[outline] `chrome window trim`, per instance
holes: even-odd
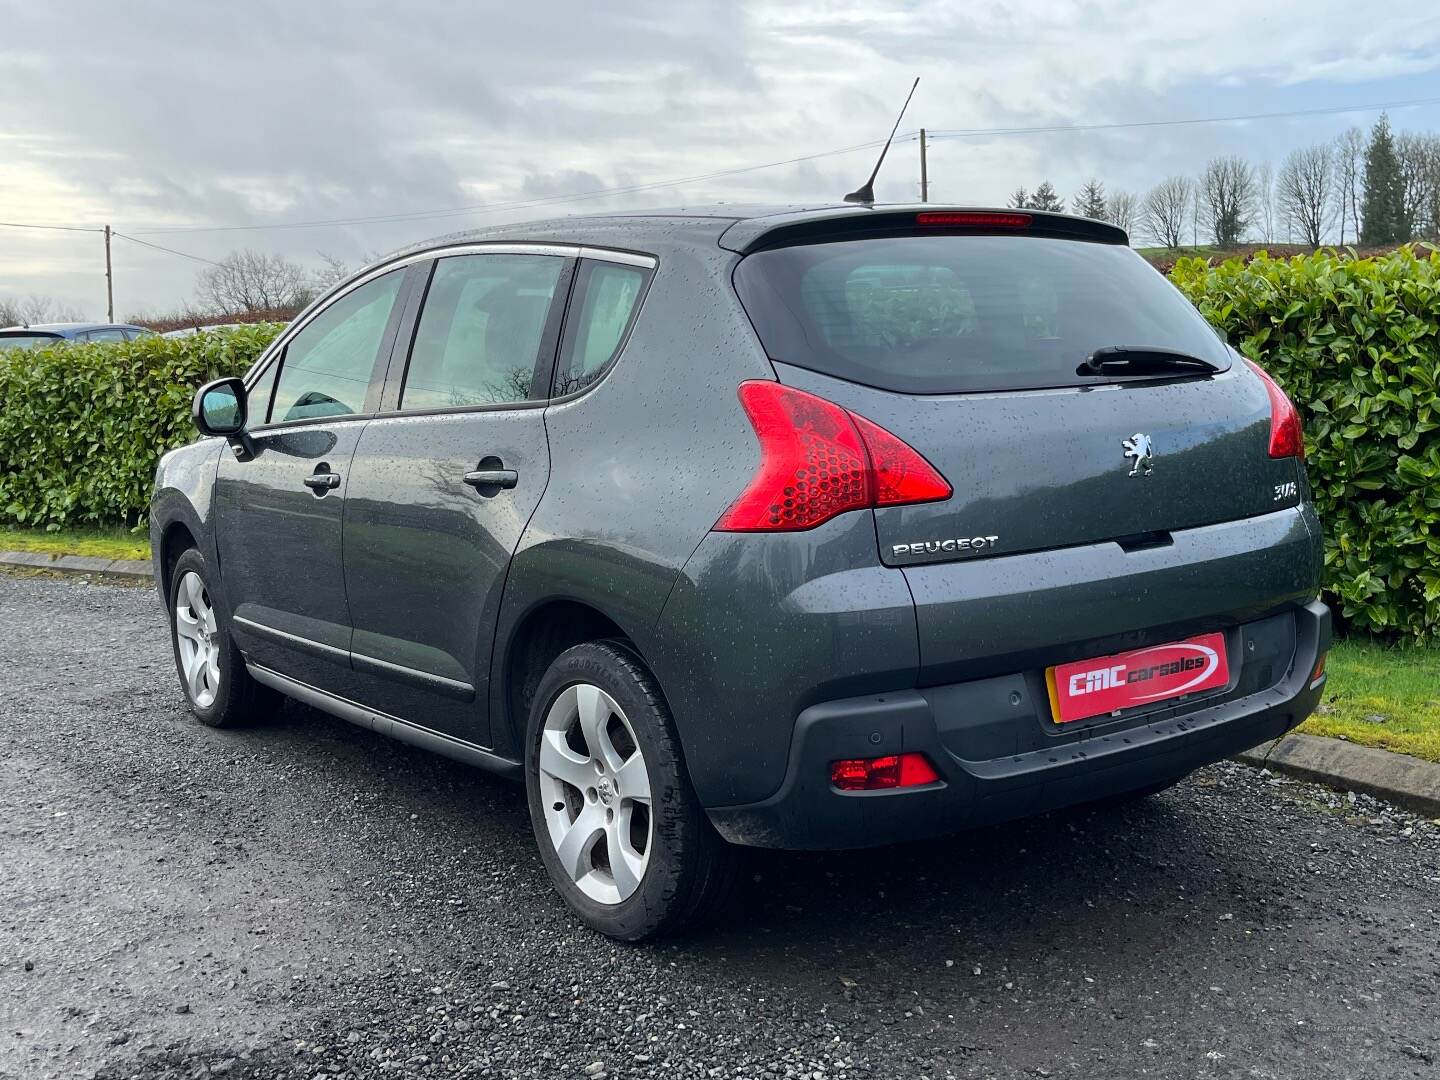
[[[525,243],[480,241],[441,246],[412,253],[375,267],[338,287],[293,321],[270,345],[242,379],[248,392],[275,357],[283,350],[290,340],[319,315],[352,291],[379,277],[422,261],[472,254],[526,254],[589,259],[642,267],[653,270],[658,266],[658,259],[651,255],[571,244],[539,242]]]

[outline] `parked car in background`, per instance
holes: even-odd
[[[227,323],[199,326],[185,327],[164,332],[160,335],[167,338],[183,338],[206,332],[239,328],[249,324],[241,323]]]
[[[59,343],[108,342],[127,341],[157,336],[153,331],[131,324],[77,323],[53,323],[11,327],[0,329],[0,349],[15,348],[38,348]]]
[[[629,941],[686,925],[717,909],[736,874],[735,845],[812,849],[890,844],[1099,799],[1141,797],[1300,724],[1322,694],[1331,615],[1318,600],[1322,538],[1307,483],[1299,415],[1276,383],[1237,354],[1111,224],[1033,211],[854,206],[600,216],[502,227],[431,242],[378,263],[333,289],[293,321],[245,375],[201,387],[192,411],[204,438],[161,459],[149,518],[157,574],[184,694],[201,722],[224,727],[262,717],[284,694],[362,726],[523,781],[542,861],[565,902],[592,927]]]

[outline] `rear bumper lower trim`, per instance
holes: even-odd
[[[714,826],[731,842],[754,846],[799,849],[856,848],[923,838],[1081,803],[1180,778],[1198,768],[1278,737],[1302,722],[1316,707],[1324,685],[1310,680],[1317,658],[1330,645],[1330,612],[1322,603],[1312,602],[1296,609],[1295,653],[1287,672],[1270,688],[1186,713],[1076,741],[984,761],[966,761],[945,748],[930,701],[916,690],[829,702],[808,708],[797,717],[785,780],[774,796],[756,803],[707,809]],[[828,766],[832,760],[914,751],[925,752],[942,776],[944,786],[907,791],[839,793],[828,785]]]

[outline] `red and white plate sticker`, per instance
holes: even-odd
[[[1225,686],[1229,679],[1224,634],[1210,633],[1167,644],[1158,645],[1109,656],[1059,665],[1047,670],[1053,715],[1057,723],[1066,723]]]

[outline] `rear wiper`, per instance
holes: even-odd
[[[1108,346],[1096,350],[1076,368],[1076,375],[1086,376],[1115,375],[1144,375],[1177,372],[1215,373],[1222,368],[1202,358],[1178,351],[1152,347]]]

